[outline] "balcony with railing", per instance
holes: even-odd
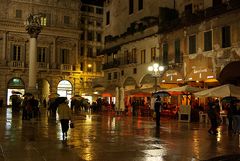
[[[10,68],[23,69],[24,69],[24,62],[22,61],[11,61],[9,64]]]
[[[212,18],[226,13],[232,11],[240,9],[240,1],[238,0],[229,0],[224,3],[204,9],[200,10],[195,10],[194,13],[185,12],[181,13],[181,15],[170,18],[169,19],[170,14],[163,14],[165,17],[162,18],[162,21],[159,22],[159,32],[162,33],[168,32],[187,26],[193,25]]]
[[[105,63],[104,65],[103,63],[103,70],[114,68],[115,68],[119,67],[120,63],[120,61],[118,60],[113,60],[115,61]]]
[[[131,60],[126,60],[120,65],[124,65],[135,64],[137,63],[137,60],[133,59],[129,59]]]
[[[61,71],[66,72],[70,72],[74,69],[73,68],[71,64],[61,64],[60,69]]]
[[[38,64],[38,70],[49,70],[49,64],[44,62],[38,62],[37,66]]]

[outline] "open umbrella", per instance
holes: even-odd
[[[79,95],[75,95],[70,99],[75,100],[80,100],[84,98]]]
[[[163,97],[167,97],[172,95],[168,92],[166,91],[158,91],[153,93],[152,92],[152,96],[157,97],[158,96]]]
[[[57,106],[62,103],[64,103],[67,99],[67,97],[57,97],[55,100],[55,102]]]
[[[236,102],[240,101],[237,97],[228,96],[221,99],[222,104],[223,103],[227,103]]]
[[[23,97],[33,96],[33,94],[28,92],[24,94]]]
[[[56,98],[60,96],[58,93],[51,93],[49,96],[49,98]]]
[[[18,91],[13,91],[12,94],[17,94],[22,95],[22,93]]]

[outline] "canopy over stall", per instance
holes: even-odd
[[[186,86],[177,87],[165,90],[167,91],[172,95],[184,95],[186,99],[185,100],[186,105],[188,105],[191,99],[192,99],[191,95],[192,97],[192,93],[197,92],[202,90],[201,88],[195,87],[188,85],[184,85]]]
[[[167,90],[169,92],[181,92],[186,93],[184,92],[188,93],[192,93],[197,92],[203,90],[200,88],[195,87],[188,85],[184,85],[186,86],[172,88]]]
[[[220,86],[209,89],[194,93],[195,96],[200,97],[225,97],[229,96],[238,97],[240,98],[240,87],[238,86],[237,86],[230,84],[227,84]]]

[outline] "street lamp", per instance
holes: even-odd
[[[157,92],[157,78],[161,76],[161,75],[164,70],[164,66],[161,66],[157,63],[152,64],[154,65],[148,66],[148,71],[153,72],[151,73],[152,75],[155,79],[155,92]]]

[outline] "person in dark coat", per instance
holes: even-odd
[[[226,108],[227,112],[227,116],[229,124],[228,125],[228,129],[229,131],[233,130],[233,125],[232,127],[233,121],[233,117],[236,113],[237,109],[233,101],[232,101],[228,104],[227,105],[227,110]]]
[[[160,96],[157,96],[157,98],[154,104],[154,110],[156,114],[156,126],[159,127],[160,125],[160,111],[162,107],[161,99]]]
[[[208,106],[209,110],[208,108],[208,116],[210,120],[211,124],[211,126],[209,130],[208,129],[209,134],[214,135],[215,135],[219,132],[217,131],[218,125],[218,120],[220,116],[219,115],[218,110],[216,106],[216,102],[215,104],[212,100],[213,99],[209,99]]]

